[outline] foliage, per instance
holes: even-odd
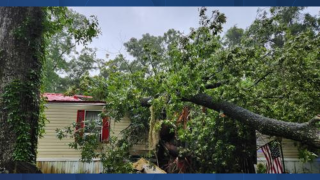
[[[34,154],[29,152],[35,152],[37,147],[32,145],[31,142],[35,140],[44,133],[44,127],[46,119],[43,113],[44,109],[43,103],[40,104],[40,108],[39,113],[36,109],[37,105],[39,102],[36,91],[40,86],[40,81],[35,81],[39,75],[34,72],[29,74],[29,81],[23,82],[16,80],[12,82],[6,86],[2,95],[3,99],[4,108],[3,110],[8,113],[7,121],[10,125],[9,127],[14,131],[17,136],[15,144],[15,148],[13,153],[13,157],[15,161],[20,161],[31,162],[35,161]],[[24,105],[21,103],[21,99],[25,99],[29,103],[32,105],[26,110]],[[28,123],[24,121],[27,119],[32,119],[38,121],[38,125],[34,127],[32,123]],[[29,132],[35,132],[33,133],[27,133]]]
[[[132,173],[133,171],[132,165],[128,158],[129,156],[129,145],[123,142],[119,144],[120,143],[116,143],[117,139],[115,137],[111,137],[109,146],[106,146],[105,154],[103,154],[101,158],[101,163],[102,161],[104,169],[103,172],[106,173]]]
[[[315,23],[320,19],[307,14],[301,14],[303,8],[295,7],[290,8],[286,7],[280,8],[276,7],[270,9],[271,16],[267,17],[267,12],[263,12],[261,18],[259,18],[249,27],[245,37],[247,41],[243,40],[243,43],[254,47],[245,49],[246,54],[255,52],[257,61],[250,61],[244,60],[245,64],[239,66],[239,71],[242,70],[248,80],[249,78],[253,84],[246,96],[246,106],[251,107],[249,109],[266,116],[288,121],[303,122],[319,112],[319,105],[320,101],[317,100],[319,95],[319,89],[317,85],[319,82],[319,51],[316,50],[319,45],[319,24]],[[310,24],[309,21],[316,22]],[[255,67],[255,69],[250,68],[250,66]]]
[[[192,116],[187,129],[179,126],[174,130],[178,133],[176,145],[181,149],[190,149],[182,152],[194,152],[183,156],[192,156],[194,167],[199,167],[196,172],[239,172],[241,168],[241,157],[248,158],[252,157],[255,150],[251,147],[241,147],[241,144],[252,138],[248,128],[236,121],[219,117],[223,112],[208,112],[204,117],[199,107],[183,101],[183,99],[202,93],[210,94],[216,101],[228,101],[265,116],[292,122],[304,122],[310,119],[319,112],[320,103],[319,98],[319,53],[318,48],[320,44],[318,18],[310,15],[303,15],[305,19],[300,19],[302,8],[271,8],[271,13],[264,12],[246,31],[233,28],[230,33],[228,48],[222,47],[220,34],[222,25],[226,19],[224,15],[215,11],[208,17],[205,7],[200,10],[200,28],[192,29],[189,35],[175,34],[178,36],[164,50],[157,45],[149,45],[143,38],[149,38],[150,42],[157,42],[157,38],[146,35],[140,40],[133,39],[126,44],[128,50],[135,58],[133,62],[138,62],[139,68],[121,70],[133,64],[122,56],[118,56],[117,63],[123,64],[117,68],[114,60],[107,69],[108,73],[107,82],[108,86],[107,107],[109,116],[119,119],[127,114],[129,118],[150,116],[147,111],[142,110],[140,100],[144,97],[151,97],[150,102],[155,108],[156,118],[162,120],[166,119],[175,123],[179,113],[186,106],[190,107]],[[149,118],[141,118],[139,122],[147,128],[146,122]],[[235,35],[233,30],[239,32],[236,39],[231,43],[231,37]],[[207,89],[208,85],[221,84],[217,87]],[[212,163],[212,167],[203,163]],[[203,156],[211,153],[211,157]],[[286,17],[291,16],[291,21]]]
[[[225,39],[224,44],[228,47],[233,47],[240,44],[244,34],[244,30],[235,26],[234,26],[227,30],[227,31],[225,35]]]
[[[257,166],[257,173],[266,173],[266,166],[260,163],[258,163]]]
[[[226,117],[223,112],[215,112],[211,110],[204,110],[196,105],[183,101],[199,93],[205,93],[209,95],[216,101],[227,101],[233,103],[264,116],[291,122],[304,122],[310,119],[320,111],[319,90],[320,79],[319,62],[320,54],[318,49],[320,45],[319,28],[319,18],[308,14],[302,14],[303,8],[295,7],[276,7],[270,9],[270,13],[263,11],[256,20],[246,31],[235,27],[229,30],[224,40],[219,35],[226,20],[224,15],[217,11],[208,14],[206,8],[200,8],[200,27],[196,29],[192,28],[190,33],[186,35],[176,31],[170,30],[162,36],[156,37],[146,34],[140,40],[133,38],[124,45],[134,60],[128,60],[122,54],[101,66],[100,77],[83,77],[85,93],[98,92],[106,101],[106,115],[118,120],[125,116],[129,117],[133,123],[123,132],[125,138],[119,142],[126,142],[131,145],[144,140],[149,129],[150,111],[140,104],[146,97],[155,110],[155,118],[171,125],[171,131],[175,133],[173,144],[178,147],[179,151],[178,159],[187,159],[189,168],[187,172],[197,172],[201,173],[216,172],[244,172],[244,163],[253,160],[256,152],[254,131],[249,127],[237,121]],[[177,122],[181,111],[185,107],[190,108],[189,120],[186,127]],[[85,151],[91,157],[96,157],[95,151]],[[88,144],[94,149],[98,147],[92,144]],[[109,159],[107,165],[114,160]],[[160,124],[155,127],[160,128]]]
[[[189,129],[184,129],[180,127],[178,133],[180,144],[186,144],[184,147],[189,154],[181,154],[182,157],[189,156],[191,160],[194,171],[204,173],[212,173],[217,172],[221,173],[240,172],[243,160],[252,157],[256,157],[251,152],[255,153],[256,147],[248,137],[252,136],[252,130],[238,122],[229,118],[220,116],[219,113],[212,111],[207,111],[207,113],[193,114],[190,115],[192,119],[188,124]]]
[[[97,76],[91,77],[87,71],[86,73],[85,73],[81,76],[77,85],[69,87],[69,89],[63,94],[68,95],[81,94],[91,96],[94,98],[90,100],[102,100],[106,98],[108,94],[107,87],[107,83],[103,76]]]
[[[311,148],[302,144],[299,144],[298,147],[298,155],[300,160],[305,163],[310,162],[311,162],[319,156],[315,153],[319,153],[320,150],[318,149],[309,149]]]
[[[88,48],[86,46],[92,39],[100,34],[99,24],[95,16],[88,18],[70,9],[62,8],[48,7],[47,10],[50,14],[49,19],[45,25],[56,30],[54,32],[51,28],[47,39],[46,54],[46,62],[44,66],[44,86],[46,92],[65,92],[70,87],[78,85],[81,77],[90,70],[93,70],[97,68],[95,64],[99,61],[96,57],[96,49]],[[77,48],[79,44],[85,46],[81,52],[77,52]],[[59,74],[64,74],[64,77],[63,77]]]
[[[103,166],[103,173],[132,173],[133,171],[131,162],[129,161],[130,157],[129,151],[130,145],[124,141],[118,141],[116,137],[110,137],[107,143],[101,143],[99,139],[99,134],[100,130],[97,131],[96,126],[102,123],[102,120],[97,122],[93,122],[87,125],[86,125],[84,129],[78,129],[78,131],[73,130],[76,128],[77,124],[75,123],[71,126],[67,127],[63,129],[56,129],[58,139],[67,138],[71,138],[76,140],[68,144],[70,148],[77,149],[81,150],[81,161],[89,163],[94,159],[99,158]],[[88,135],[84,136],[84,132],[89,132]]]

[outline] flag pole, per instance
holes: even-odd
[[[283,153],[282,144],[282,140],[280,143],[280,145],[281,153],[283,166],[283,173],[285,173],[285,167]]]

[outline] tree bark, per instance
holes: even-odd
[[[320,128],[316,126],[320,119],[320,115],[316,116],[308,122],[304,123],[299,123],[287,122],[279,120],[266,117],[259,115],[241,107],[228,102],[214,102],[213,98],[206,94],[199,94],[189,98],[182,98],[182,100],[194,103],[214,110],[220,112],[222,111],[225,115],[233,119],[235,119],[248,125],[262,133],[267,135],[283,137],[301,142],[320,149]]]
[[[39,108],[40,98],[40,83],[42,63],[42,59],[41,58],[44,53],[43,46],[43,24],[44,14],[42,8],[38,7],[0,7],[0,167],[6,167],[6,165],[11,164],[15,161],[13,154],[17,145],[16,141],[19,135],[13,129],[12,124],[8,123],[8,117],[9,111],[4,103],[3,95],[6,91],[6,87],[10,86],[15,81],[23,83],[31,82],[31,86],[28,87],[28,91],[22,91],[17,95],[16,93],[14,98],[18,98],[18,102],[16,110],[20,110],[20,113],[25,115],[23,119],[17,121],[22,121],[25,125],[30,127],[29,131],[25,132],[29,138],[28,137],[29,148],[25,149],[30,155],[25,162],[34,164],[36,161],[36,153],[38,133]],[[35,75],[29,75],[33,73]]]

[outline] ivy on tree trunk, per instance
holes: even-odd
[[[37,172],[33,165],[36,161],[37,140],[39,133],[40,97],[41,73],[44,51],[43,30],[44,10],[39,7],[0,7],[0,86],[0,167],[6,167],[11,172],[21,173],[26,172]],[[19,168],[22,163],[28,164],[32,168]]]

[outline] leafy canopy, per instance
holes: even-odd
[[[143,140],[149,128],[148,124],[150,113],[148,109],[142,106],[141,99],[148,97],[150,104],[154,107],[156,119],[171,123],[176,136],[174,144],[180,149],[179,157],[187,157],[192,159],[189,171],[194,172],[240,172],[243,159],[254,157],[255,148],[246,143],[252,136],[250,128],[236,121],[224,116],[222,112],[215,112],[211,110],[203,111],[201,107],[182,101],[199,93],[205,93],[213,97],[214,101],[226,101],[231,102],[264,116],[292,122],[304,122],[320,112],[319,89],[320,79],[319,62],[320,54],[319,17],[301,13],[304,8],[296,7],[272,7],[269,12],[263,10],[250,27],[245,30],[235,27],[228,30],[225,37],[221,39],[222,26],[226,21],[225,15],[217,11],[208,14],[205,7],[200,9],[200,27],[196,29],[192,28],[190,33],[186,35],[171,29],[162,36],[157,37],[146,34],[140,40],[133,38],[125,44],[128,52],[135,59],[129,60],[122,55],[109,61],[102,67],[100,78],[93,78],[93,82],[97,80],[104,85],[103,89],[106,102],[107,115],[118,120],[127,115],[131,120],[133,124],[123,132],[126,143],[133,144]],[[184,106],[190,109],[189,122],[187,128],[176,122]],[[99,86],[88,86],[87,91],[99,89]]]

